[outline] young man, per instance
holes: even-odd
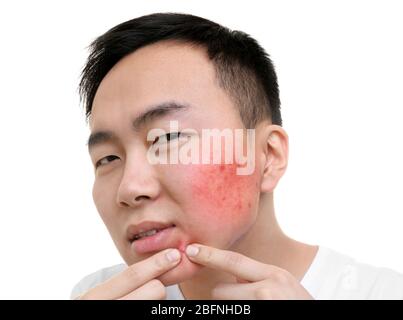
[[[286,169],[288,156],[288,137],[282,126],[277,78],[270,58],[254,39],[242,32],[229,30],[211,21],[191,15],[165,13],[148,15],[120,24],[95,40],[80,83],[80,93],[84,100],[91,131],[88,146],[95,173],[93,196],[96,207],[125,263],[101,270],[84,278],[73,290],[71,298],[90,299],[273,299],[403,298],[403,276],[390,270],[367,266],[332,250],[299,242],[285,235],[276,221],[273,200],[273,191]],[[240,130],[241,134],[235,134],[218,147],[199,147],[206,141],[205,131],[211,129],[230,134]],[[233,161],[223,157],[218,161],[210,161],[217,155],[227,155],[227,146],[234,142],[229,155],[234,156],[238,147],[247,152],[247,160],[238,154]]]

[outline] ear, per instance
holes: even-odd
[[[284,129],[281,126],[269,124],[263,132],[262,143],[263,150],[261,160],[262,158],[262,166],[263,174],[261,182],[261,191],[271,193],[274,189],[285,172],[288,164],[288,136]]]

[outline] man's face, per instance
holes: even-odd
[[[161,128],[169,132],[171,119],[179,122],[179,131],[183,128],[191,128],[201,133],[201,129],[224,128],[237,129],[243,127],[239,114],[228,94],[220,88],[216,79],[214,67],[202,49],[172,42],[161,42],[140,49],[118,62],[102,81],[95,96],[90,122],[91,132],[102,131],[113,131],[117,139],[92,146],[90,150],[91,159],[94,165],[102,158],[101,166],[95,169],[95,179],[93,187],[93,200],[115,244],[126,263],[130,265],[166,248],[175,247],[183,251],[187,244],[196,242],[224,249],[228,249],[247,232],[256,219],[259,197],[260,175],[258,165],[252,175],[236,175],[237,164],[151,164],[147,158],[147,152],[154,141],[147,141],[147,134],[151,129]],[[158,222],[172,227],[163,241],[143,245],[138,241],[130,242],[127,234],[129,226],[136,226],[145,221]],[[201,268],[190,262],[183,253],[182,260],[178,267],[164,275],[164,284],[178,283],[191,277]],[[154,106],[172,102],[185,104],[187,108],[166,112],[157,112],[139,122],[135,131],[132,124],[134,119]]]

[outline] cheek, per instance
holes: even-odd
[[[217,223],[217,227],[225,224],[229,226],[245,222],[250,217],[252,208],[255,207],[258,196],[258,190],[257,171],[251,175],[236,175],[237,164],[222,164],[220,165],[204,165],[194,166],[191,170],[192,182],[190,191],[199,215],[206,221]]]
[[[103,212],[107,212],[108,204],[105,194],[107,194],[101,184],[94,182],[92,193],[93,200],[98,212],[105,223],[107,219],[107,216]]]
[[[113,218],[111,213],[115,212],[114,211],[113,204],[114,204],[113,200],[111,196],[112,192],[108,186],[99,182],[94,182],[92,193],[93,200],[99,214],[106,225],[108,226],[110,222]]]

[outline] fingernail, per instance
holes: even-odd
[[[199,252],[199,248],[193,245],[188,245],[186,249],[186,253],[187,255],[192,257],[196,256]]]
[[[175,261],[179,260],[180,256],[180,252],[176,249],[173,249],[171,250],[166,253],[166,258],[171,262],[175,262]]]

